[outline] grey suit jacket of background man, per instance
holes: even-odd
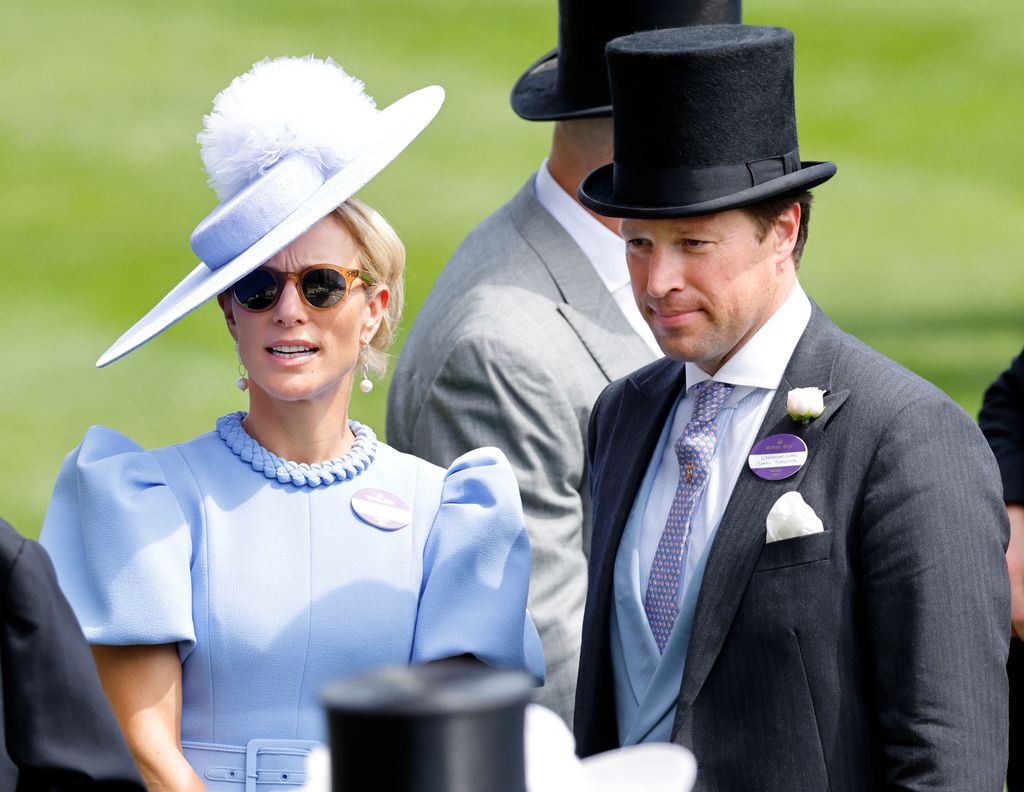
[[[974,422],[940,391],[838,329],[816,306],[756,438],[787,432],[804,437],[810,455],[800,471],[784,481],[764,481],[745,468],[738,479],[712,545],[699,594],[673,728],[673,740],[692,749],[698,761],[698,790],[780,792],[909,790],[1002,791],[1007,752],[1007,684],[1005,667],[1009,633],[1009,593],[1004,552],[1009,533],[994,460]],[[618,746],[609,640],[613,566],[623,527],[663,424],[685,383],[685,364],[663,359],[610,386],[595,407],[590,438],[594,508],[590,580],[576,710],[578,750],[587,755]],[[824,523],[824,532],[765,544],[766,515],[782,493],[798,490]],[[828,389],[823,415],[804,427],[792,421],[784,411],[788,389],[810,386]]]
[[[460,246],[436,282],[409,335],[397,365],[388,396],[387,439],[395,447],[445,466],[469,448],[485,445],[499,446],[512,462],[520,487],[534,556],[529,605],[544,647],[548,679],[536,699],[571,721],[587,575],[586,558],[589,541],[589,505],[585,440],[591,407],[598,394],[611,381],[655,358],[633,329],[578,246],[535,197],[533,176],[515,197],[479,225]]]

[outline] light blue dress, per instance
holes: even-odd
[[[468,653],[496,667],[524,669],[540,681],[544,673],[540,642],[526,609],[531,554],[514,475],[500,450],[484,448],[465,454],[445,470],[378,442],[369,428],[351,423],[358,439],[349,455],[322,465],[297,465],[274,456],[246,434],[238,412],[219,419],[217,429],[184,444],[147,451],[113,430],[94,426],[63,464],[41,535],[89,643],[119,645],[177,643],[182,662],[183,690],[182,738],[185,752],[210,789],[241,789],[247,775],[258,778],[258,789],[301,783],[301,765],[261,756],[258,774],[253,763],[253,742],[263,754],[262,740],[322,741],[327,735],[318,693],[328,680],[391,664],[419,663]],[[384,509],[391,525],[383,529],[360,517],[353,507],[373,502],[375,490],[407,505]],[[286,756],[304,744],[270,743]]]

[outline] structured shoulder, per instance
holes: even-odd
[[[918,415],[957,415],[957,420],[973,423],[963,410],[937,387],[835,325],[818,307],[814,306],[810,320],[787,366],[782,388],[806,387],[813,386],[827,390],[834,396],[837,407],[832,413],[837,421],[849,428],[861,442],[869,442],[903,421],[913,422]]]
[[[492,283],[478,283],[456,299],[425,307],[419,314],[396,366],[392,389],[402,390],[411,379],[423,386],[432,386],[439,377],[454,377],[459,383],[484,382],[490,387],[533,390],[535,382],[560,382],[562,389],[575,390],[577,380],[586,382],[590,402],[605,380],[573,327],[560,312],[557,296],[531,290]]]
[[[400,478],[412,478],[423,479],[431,483],[439,489],[443,481],[446,472],[444,468],[412,454],[403,452],[386,443],[378,441],[378,446],[374,465],[387,470]]]
[[[0,582],[6,581],[12,564],[23,550],[25,543],[29,541],[4,520],[0,517]]]
[[[524,234],[521,219],[524,210],[522,205],[526,199],[519,193],[483,220],[469,233],[456,249],[442,272],[438,283],[443,284],[448,277],[471,276],[471,281],[462,284],[463,289],[474,287],[478,283],[491,281],[513,283],[520,273],[536,274],[545,270],[541,256]],[[531,211],[545,212],[534,199]],[[572,245],[571,239],[566,235],[565,243]]]
[[[833,370],[833,390],[847,390],[850,394],[844,409],[894,416],[905,412],[908,406],[916,413],[954,415],[973,424],[973,419],[944,392],[935,385],[856,338],[846,333]]]
[[[79,447],[67,457],[58,477],[39,539],[50,555],[64,590],[88,639],[95,643],[164,643],[183,641],[183,652],[191,651],[195,638],[191,620],[190,574],[195,531],[201,530],[182,507],[188,485],[158,461],[159,452],[148,451],[118,432],[101,427],[92,427]],[[176,493],[173,481],[182,484]]]
[[[504,453],[496,447],[482,447],[473,449],[462,454],[446,467],[442,467],[412,454],[402,452],[385,443],[380,442],[375,463],[388,470],[388,475],[408,480],[415,479],[420,496],[431,492],[439,498],[444,489],[451,486],[453,481],[458,479],[467,480],[495,477],[506,480],[515,489],[515,478],[510,464]]]

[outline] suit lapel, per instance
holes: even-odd
[[[590,559],[594,569],[592,583],[598,592],[608,592],[609,596],[599,598],[606,607],[610,602],[615,558],[626,522],[667,417],[685,383],[685,368],[683,364],[666,359],[655,366],[638,373],[625,382],[625,391],[607,439],[601,437],[601,448],[616,449],[616,458],[603,459],[601,480],[603,486],[595,492],[595,513],[600,513],[602,530],[607,530],[607,539],[593,545],[597,553]],[[603,631],[607,633],[608,623],[605,617]]]
[[[510,203],[512,221],[525,241],[535,252],[548,271],[562,298],[558,310],[573,329],[608,381],[616,380],[654,359],[654,354],[632,328],[589,261],[572,238],[557,221],[536,199],[533,175]]]
[[[613,695],[614,685],[611,663],[610,616],[614,601],[613,584],[615,561],[625,524],[667,415],[685,379],[684,365],[664,358],[611,388],[621,390],[613,401],[615,412],[599,412],[594,426],[598,440],[593,450],[592,482],[601,483],[593,489],[593,536],[589,561],[589,584],[583,630],[576,715],[577,749],[587,755],[612,748],[619,744]]]
[[[815,305],[808,326],[796,348],[754,442],[774,434],[786,433],[801,436],[808,446],[808,458],[801,470],[788,479],[776,482],[762,480],[745,467],[741,473],[720,523],[710,551],[696,608],[677,711],[674,732],[690,710],[721,649],[765,540],[765,520],[773,504],[784,493],[798,489],[805,473],[814,463],[821,435],[849,395],[849,391],[831,392],[833,366],[842,342],[842,333]],[[803,426],[786,415],[787,394],[792,387],[819,387],[829,391],[825,398],[825,410],[819,418]]]

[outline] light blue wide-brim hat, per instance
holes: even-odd
[[[191,247],[202,262],[100,357],[96,367],[105,366],[140,346],[268,260],[358,191],[388,164],[427,126],[440,109],[445,93],[439,86],[430,86],[411,93],[380,111],[358,82],[332,61],[309,57],[262,60],[215,97],[213,112],[204,119],[204,130],[199,137],[204,165],[221,202],[192,232]]]

